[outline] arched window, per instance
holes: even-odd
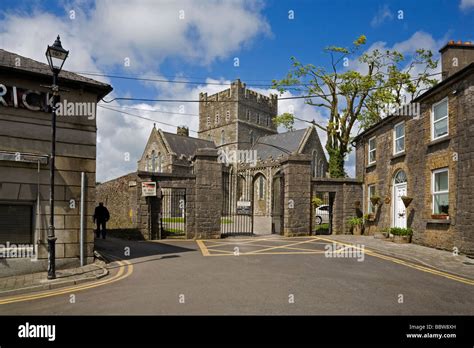
[[[312,175],[313,177],[317,177],[319,173],[318,174],[318,169],[317,152],[314,150],[313,149],[312,156]]]
[[[161,157],[163,157],[161,153],[158,153],[157,160],[157,166],[155,171],[158,172],[162,172],[162,162],[163,158]]]
[[[218,111],[215,115],[215,123],[216,125],[219,124],[220,120],[219,118],[219,114]]]
[[[206,123],[208,128],[211,127],[211,118],[208,114]]]
[[[250,121],[251,115],[250,114],[250,110],[247,110],[246,114],[247,120],[248,121]]]
[[[226,112],[226,121],[229,122],[230,120],[230,112],[228,109]]]
[[[237,190],[238,194],[238,200],[243,200],[247,197],[245,197],[245,192],[246,182],[244,177],[240,176],[239,175],[238,184],[237,182],[238,188]]]
[[[223,130],[221,130],[221,135],[220,144],[223,145],[225,141],[225,131]]]
[[[207,136],[207,140],[210,141],[212,141],[212,136],[210,132]]]
[[[265,181],[263,175],[260,175],[258,178],[258,196],[259,200],[263,200],[265,196]]]
[[[254,135],[252,130],[250,130],[249,132],[250,142],[251,147],[254,143]]]
[[[150,160],[148,155],[146,155],[145,160],[145,171],[149,171],[150,169]]]
[[[152,150],[151,157],[151,162],[150,171],[154,172],[156,171],[157,157],[155,151],[156,150]]]
[[[324,167],[324,162],[320,160],[320,171],[319,175],[322,177],[325,177],[326,175]]]
[[[407,181],[406,173],[402,170],[399,170],[396,174],[394,178],[394,184],[397,184],[406,183]]]
[[[261,118],[260,113],[258,113],[257,116],[257,124],[260,124]]]

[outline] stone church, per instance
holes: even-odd
[[[256,234],[279,233],[281,224],[277,219],[283,214],[279,201],[281,181],[275,180],[279,178],[282,160],[290,155],[306,154],[311,157],[311,177],[325,177],[328,169],[327,161],[315,127],[311,126],[303,129],[279,133],[273,121],[278,112],[278,95],[265,96],[249,89],[239,80],[235,80],[228,89],[212,95],[200,93],[198,138],[190,137],[186,126],[177,127],[177,134],[166,132],[154,126],[138,164],[136,172],[100,185],[98,189],[98,199],[104,201],[114,215],[115,205],[110,196],[116,195],[117,188],[113,183],[117,180],[129,180],[138,174],[175,177],[195,175],[195,155],[199,149],[212,149],[218,153],[218,160],[222,169],[222,219],[232,221],[228,224],[222,223],[222,232],[229,230]],[[116,224],[112,221],[112,228],[134,227],[133,221],[123,221]],[[133,212],[118,209],[117,215],[133,216]],[[238,225],[232,216],[250,214],[246,221],[240,216]],[[177,204],[171,204],[175,210]]]

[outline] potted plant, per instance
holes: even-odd
[[[390,234],[394,235],[392,241],[396,243],[410,243],[413,232],[414,231],[410,228],[406,228],[392,227],[390,230]]]
[[[347,220],[348,225],[351,227],[353,236],[354,235],[360,235],[362,234],[362,230],[363,220],[361,217],[352,217]]]
[[[370,199],[371,203],[375,206],[378,205],[381,199],[381,197],[377,195],[374,195],[370,197]]]
[[[412,201],[413,199],[412,197],[406,196],[402,196],[401,199],[403,202],[406,208],[408,208],[408,207]]]
[[[364,215],[364,220],[371,222],[375,221],[375,214],[373,213],[369,213]]]

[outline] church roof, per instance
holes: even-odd
[[[170,147],[171,151],[175,153],[179,156],[184,155],[188,157],[194,155],[197,149],[202,148],[215,148],[215,145],[213,141],[210,141],[186,136],[174,134],[175,133],[162,132],[164,136],[166,141]]]
[[[265,160],[269,158],[270,156],[275,159],[281,155],[287,155],[291,153],[296,152],[299,148],[302,140],[306,133],[308,129],[304,127],[304,129],[260,137],[251,149],[257,150],[257,155],[260,159]]]

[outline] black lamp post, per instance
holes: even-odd
[[[51,136],[50,174],[50,223],[48,229],[48,279],[56,279],[55,268],[55,243],[57,238],[55,237],[54,214],[55,169],[56,141],[56,103],[58,102],[59,88],[57,84],[58,76],[68,55],[69,51],[64,50],[61,43],[59,35],[52,46],[48,46],[45,54],[53,74],[53,83],[51,87],[53,93],[51,109],[52,109]]]

